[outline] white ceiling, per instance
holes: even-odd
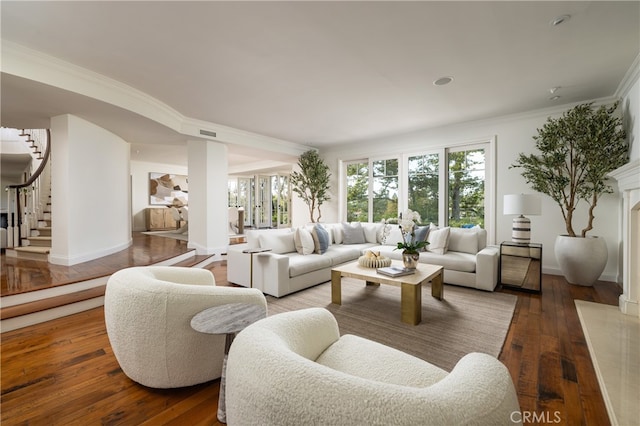
[[[517,2],[422,2],[331,2],[234,2],[212,1],[184,2],[153,1],[131,2],[1,2],[1,38],[45,53],[125,83],[157,99],[186,116],[292,142],[319,147],[520,112],[614,95],[621,81],[640,51],[640,2]],[[99,123],[134,144],[132,152],[145,150],[148,143],[162,143],[174,161],[187,158],[183,148],[176,148],[186,137],[119,108],[3,73],[2,78],[2,124],[22,123],[69,112]],[[265,154],[235,149],[231,150],[233,163],[265,158]],[[443,75],[455,77],[450,85],[436,87],[432,82]],[[565,13],[572,17],[563,24],[553,27],[549,21]],[[558,87],[559,100],[550,101],[552,87]]]

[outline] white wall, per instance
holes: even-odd
[[[186,167],[167,164],[156,163],[136,161],[131,161],[130,165],[131,175],[131,186],[132,190],[131,203],[132,227],[133,231],[146,231],[145,214],[146,207],[160,207],[149,205],[149,173],[153,172],[160,173],[188,175],[188,168]]]
[[[495,171],[496,181],[494,206],[495,216],[496,243],[511,239],[512,216],[503,216],[503,195],[514,193],[533,193],[521,175],[519,169],[508,169],[520,152],[533,153],[535,147],[533,137],[549,116],[557,116],[574,105],[564,105],[553,109],[534,111],[527,113],[475,122],[466,123],[374,140],[360,142],[322,150],[320,153],[331,169],[332,177],[331,185],[334,195],[324,210],[323,221],[328,222],[340,221],[345,219],[338,216],[339,161],[371,157],[380,155],[413,152],[469,141],[474,141],[496,137],[496,166]],[[532,241],[543,243],[543,269],[545,273],[561,274],[553,252],[556,235],[567,233],[559,206],[548,196],[542,194],[542,216],[530,216],[532,227]],[[618,281],[618,252],[619,194],[612,194],[602,197],[595,211],[594,231],[589,235],[597,235],[606,239],[609,252],[609,259],[601,280]],[[583,203],[575,214],[574,227],[581,229],[586,225],[587,213],[587,206]]]
[[[128,209],[130,197],[129,182],[129,146],[125,141],[113,134],[78,117],[70,115],[64,115],[51,118],[52,148],[51,156],[52,165],[52,248],[49,261],[56,264],[72,265],[101,257],[124,249],[131,244],[131,229]]]

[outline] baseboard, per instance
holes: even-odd
[[[603,273],[599,278],[598,280],[601,281],[609,282],[618,283],[618,275],[616,274]],[[551,268],[543,267],[542,270],[543,274],[555,275],[559,276],[563,276],[563,274],[561,270],[557,268]]]
[[[621,294],[619,297],[619,307],[621,312],[627,315],[638,317],[640,316],[640,306],[638,302],[639,301],[629,300],[625,294]]]
[[[93,252],[89,254],[85,254],[76,256],[60,256],[53,253],[49,253],[49,262],[54,264],[66,266],[70,266],[107,256],[129,248],[134,241],[130,238],[127,242],[110,248]]]

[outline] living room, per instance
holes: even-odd
[[[534,151],[533,136],[549,117],[558,117],[572,106],[582,102],[594,102],[596,106],[609,104],[621,98],[620,112],[624,118],[627,132],[629,136],[631,162],[640,160],[640,151],[637,144],[639,99],[638,76],[640,69],[638,58],[637,23],[637,7],[632,4],[618,4],[614,7],[631,8],[632,12],[605,13],[598,4],[589,5],[578,1],[574,4],[557,4],[544,11],[544,22],[539,26],[541,36],[551,46],[554,37],[564,37],[561,44],[578,37],[571,33],[573,25],[578,26],[593,25],[594,15],[601,19],[602,30],[598,30],[595,39],[605,38],[605,33],[613,34],[606,37],[618,38],[618,43],[595,41],[590,38],[583,42],[583,50],[593,49],[603,55],[608,49],[614,58],[602,59],[599,64],[579,64],[585,71],[581,74],[574,70],[572,76],[566,75],[551,81],[548,74],[543,82],[535,79],[542,73],[539,69],[531,72],[530,80],[534,80],[537,87],[527,86],[514,76],[502,74],[494,68],[485,70],[484,65],[502,59],[505,70],[509,65],[532,66],[526,59],[538,53],[524,49],[523,55],[513,56],[503,52],[491,57],[484,49],[478,56],[472,54],[475,48],[467,46],[455,56],[467,56],[469,65],[464,68],[444,60],[437,66],[422,64],[423,82],[415,85],[418,73],[408,73],[407,69],[418,64],[402,65],[406,59],[399,48],[394,56],[393,49],[385,49],[384,63],[401,65],[396,68],[377,64],[372,61],[379,56],[373,46],[387,47],[391,42],[385,37],[391,32],[398,32],[404,47],[414,55],[418,49],[412,43],[416,23],[410,19],[406,22],[406,33],[402,33],[403,23],[411,13],[395,11],[392,4],[379,4],[380,10],[369,11],[372,21],[371,27],[362,26],[361,35],[351,35],[347,40],[359,47],[364,46],[359,61],[343,63],[343,67],[334,70],[330,67],[319,67],[320,62],[314,62],[305,71],[309,87],[298,80],[291,80],[288,88],[269,83],[265,75],[261,81],[254,73],[248,92],[256,96],[263,90],[265,97],[260,99],[262,103],[255,102],[255,109],[261,111],[268,110],[268,102],[263,101],[267,97],[278,100],[291,92],[293,98],[311,93],[319,99],[316,104],[309,102],[305,111],[305,115],[316,117],[310,121],[301,121],[288,110],[289,117],[280,122],[286,124],[289,133],[281,133],[270,115],[268,120],[260,117],[261,112],[249,118],[249,104],[235,103],[229,98],[225,98],[225,107],[245,115],[246,124],[241,119],[218,121],[213,113],[210,117],[201,114],[210,106],[194,99],[191,105],[180,105],[165,101],[171,108],[177,108],[188,120],[182,121],[165,108],[166,116],[160,116],[160,111],[167,105],[154,104],[162,108],[144,110],[140,105],[127,100],[129,111],[146,118],[134,123],[142,125],[137,130],[119,129],[115,122],[129,114],[119,100],[112,100],[115,107],[105,107],[104,92],[94,98],[101,99],[100,104],[81,104],[85,111],[81,109],[74,111],[57,106],[45,105],[47,115],[40,117],[40,121],[46,121],[49,128],[51,118],[69,114],[73,122],[87,121],[90,126],[97,126],[113,134],[118,154],[106,149],[102,158],[77,158],[90,170],[104,164],[105,156],[117,156],[121,165],[126,163],[129,170],[124,179],[120,169],[116,178],[118,187],[131,187],[131,192],[123,191],[104,192],[91,199],[92,206],[85,206],[82,200],[70,200],[67,208],[72,210],[75,202],[77,214],[103,224],[102,234],[96,235],[87,243],[86,236],[95,231],[88,229],[84,235],[73,236],[76,244],[82,240],[82,245],[75,245],[75,252],[58,253],[60,259],[81,258],[80,252],[106,253],[110,250],[120,249],[129,243],[131,231],[143,230],[141,215],[144,209],[149,207],[147,187],[148,172],[164,172],[192,175],[196,169],[202,170],[219,167],[214,176],[203,174],[201,179],[218,182],[225,181],[229,176],[252,175],[279,168],[293,170],[297,157],[307,148],[317,146],[322,157],[330,167],[332,198],[323,207],[323,223],[342,222],[347,216],[344,173],[346,165],[351,162],[397,158],[402,165],[412,156],[480,146],[486,147],[487,170],[485,192],[485,218],[484,227],[487,231],[489,244],[497,244],[511,239],[512,216],[503,215],[505,194],[534,193],[522,176],[519,169],[510,167],[521,152],[530,153]],[[10,26],[5,30],[4,20],[21,16],[40,17],[37,5],[29,6],[22,12],[17,5],[13,12],[3,4],[3,43],[7,42],[8,49],[3,54],[3,91],[11,100],[16,92],[46,94],[52,99],[58,90],[71,91],[71,87],[84,97],[90,97],[90,91],[78,87],[76,82],[66,82],[56,85],[51,77],[54,71],[36,71],[30,66],[22,66],[28,62],[20,62],[16,60],[21,54],[23,59],[33,53],[30,49],[56,57],[54,48],[23,34],[14,33]],[[629,213],[624,213],[622,192],[618,190],[614,193],[605,195],[598,204],[594,233],[606,240],[609,257],[599,281],[622,285],[623,302],[631,306],[637,299],[638,291],[631,281],[624,281],[630,271],[624,268],[624,246],[626,238],[624,219]],[[201,212],[194,213],[196,218],[190,228],[191,243],[203,253],[222,254],[227,236],[226,216],[226,186],[218,185],[214,198],[198,208],[197,204],[191,208]],[[550,197],[541,197],[541,216],[531,216],[532,241],[540,243],[544,246],[542,262],[543,273],[554,276],[562,276],[553,251],[555,236],[564,233],[564,224],[557,205]],[[291,29],[288,35],[292,39],[306,33],[305,29],[313,29],[305,40],[321,52],[326,48],[325,39],[316,34],[315,19],[324,21],[331,12],[322,8],[320,4],[309,5],[311,12],[304,11],[300,5],[287,13],[300,16],[303,28]],[[56,66],[66,69],[70,62],[83,69],[76,69],[76,76],[85,76],[84,69],[92,69],[118,81],[115,51],[125,46],[119,45],[114,49],[102,48],[104,59],[95,58],[95,63],[88,57],[78,62],[73,61],[71,53],[63,63],[62,51]],[[211,153],[194,143],[189,146],[185,140],[193,140],[203,136],[198,131],[202,129],[212,129],[217,132],[215,141],[223,141],[228,151],[221,153],[224,163],[212,157],[218,156],[219,152]],[[331,24],[327,24],[336,40],[343,34],[346,38],[345,27],[348,21],[363,16],[357,6],[352,5],[344,10],[344,15]],[[494,21],[508,13],[520,17],[523,11],[517,11],[517,5],[508,5],[506,13],[494,5],[486,10],[467,9],[464,13],[478,12],[483,18],[491,17],[490,25],[499,25]],[[332,87],[345,98],[358,100],[342,109],[339,102],[330,107],[323,103],[323,88]],[[297,227],[309,222],[306,206],[294,197],[292,208],[292,226]],[[281,24],[276,12],[263,5],[257,7],[255,15],[249,19],[250,25],[257,25],[258,17],[269,22]],[[482,110],[470,108],[484,103],[476,98],[478,88],[469,86],[472,79],[480,86],[479,80],[493,81],[494,77],[504,84],[491,84],[491,92],[482,92],[479,97],[485,100],[486,107]],[[555,51],[552,58],[555,62],[548,62],[547,67],[559,75],[562,68],[577,60],[567,53],[566,57]],[[396,110],[372,110],[346,123],[347,119],[339,116],[354,110],[368,111],[367,104],[378,106],[389,103],[395,105]],[[98,187],[114,170],[105,170],[100,179],[89,175],[81,187],[66,189],[71,194],[88,187]],[[424,99],[439,105],[429,110],[423,110],[420,102],[414,98],[397,103],[397,98],[411,92],[421,92]],[[139,157],[148,147],[157,147],[159,151],[169,151],[173,162],[158,158],[151,160]],[[157,40],[146,40],[146,36],[141,36],[140,44],[152,50],[160,48],[161,43],[166,42],[169,50],[174,44],[167,41],[168,35]],[[378,77],[358,81],[357,75],[364,63],[376,69]],[[608,69],[608,79],[606,85],[587,73],[590,66],[600,69]],[[194,64],[189,67],[190,71],[198,75],[205,74],[209,64]],[[3,125],[11,125],[10,120],[17,122],[15,112],[8,109],[6,115],[3,105]],[[445,224],[447,219],[447,207],[444,203],[439,210],[436,223]],[[523,99],[521,104],[513,103],[505,107],[509,92],[515,92]],[[283,61],[290,67],[295,60],[278,51],[274,64]],[[438,77],[453,75],[453,80],[448,85],[438,86],[432,84]],[[552,18],[564,15],[571,15],[565,22],[552,27],[549,23]],[[498,52],[505,48],[500,37],[492,34]],[[348,72],[349,68],[355,68],[357,72],[342,80],[335,75]],[[211,185],[198,188],[197,183],[194,192],[200,191],[210,197]],[[509,29],[515,33],[516,24],[510,23],[511,27],[498,27],[504,36]],[[577,213],[578,219],[584,219],[588,214],[583,205]],[[39,88],[27,89],[26,80],[39,82]],[[239,6],[230,16],[243,16],[246,10]],[[436,43],[440,38],[430,37],[420,48]],[[345,43],[343,47],[353,57],[357,49]],[[621,15],[631,16],[630,22],[620,23]],[[472,23],[465,21],[455,23],[458,29]],[[155,79],[145,68],[142,78]],[[179,77],[175,77],[177,88],[186,73]],[[257,30],[251,33],[256,41],[261,33]],[[101,120],[94,119],[98,112],[105,113]],[[312,20],[307,14],[316,12],[320,14]],[[96,37],[89,28],[85,28],[86,35]],[[286,36],[280,32],[278,41],[284,42]],[[370,89],[375,85],[384,88],[377,92]],[[328,82],[329,75],[336,78],[331,86]],[[224,87],[218,85],[216,89],[222,96]],[[156,17],[157,12],[149,9],[150,17]],[[135,9],[132,17],[143,12],[139,9]],[[272,148],[271,154],[255,155],[267,151]],[[29,49],[17,47],[11,43],[21,44]],[[214,200],[225,199],[224,206]],[[365,90],[358,92],[353,89],[361,86]],[[101,149],[105,148],[96,142],[95,148]],[[143,92],[144,85],[134,86]],[[169,24],[166,15],[161,22]],[[60,40],[66,40],[65,35],[59,34]],[[103,61],[112,63],[111,70]],[[616,33],[614,27],[625,28]],[[586,56],[581,51],[580,62]],[[167,57],[166,62],[178,62]],[[198,157],[208,159],[198,163]],[[219,31],[228,30],[225,24]],[[572,45],[565,52],[573,52]],[[438,2],[434,7],[445,7]],[[202,15],[216,16],[214,12]],[[465,38],[467,44],[472,44],[469,38]],[[198,54],[207,54],[203,48]],[[173,10],[181,10],[177,4]],[[445,112],[457,117],[445,116]],[[96,134],[101,134],[103,130],[96,130]],[[246,155],[253,150],[254,156]],[[424,5],[415,5],[418,10]],[[166,99],[170,99],[173,94],[168,94]],[[263,129],[261,134],[254,129]],[[370,41],[362,43],[368,36]],[[150,34],[156,34],[146,27]],[[555,95],[561,98],[551,100]],[[316,131],[306,133],[310,128]],[[264,50],[261,55],[268,56]],[[409,106],[402,106],[405,101]],[[29,7],[36,8],[30,12]],[[261,89],[262,85],[270,87]]]

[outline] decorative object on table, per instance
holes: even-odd
[[[397,277],[409,275],[416,273],[416,268],[411,268],[392,266],[387,267],[377,268],[375,272],[388,276],[393,277]]]
[[[329,172],[329,168],[315,150],[310,150],[300,155],[298,163],[301,172],[295,171],[290,174],[291,189],[308,205],[311,223],[319,222],[322,215],[320,207],[324,202],[330,200],[329,191],[329,179],[331,175]],[[316,219],[315,215],[316,210],[318,215]]]
[[[391,259],[387,257],[381,255],[379,251],[377,252],[367,250],[364,255],[358,258],[359,265],[364,267],[371,268],[377,268],[389,266],[391,265]]]
[[[561,235],[556,238],[555,255],[561,270],[569,283],[583,285],[591,285],[599,278],[607,263],[606,241],[598,237],[587,237],[587,232],[593,230],[594,210],[601,196],[614,191],[607,181],[608,173],[626,164],[629,158],[629,148],[622,121],[617,112],[619,101],[612,105],[592,109],[592,103],[578,105],[567,111],[559,119],[549,118],[534,138],[539,154],[520,154],[511,167],[522,168],[522,175],[535,191],[548,195],[557,203],[561,210],[566,225],[567,235]],[[578,235],[573,228],[574,214],[580,200],[588,204],[588,222]],[[578,246],[588,246],[583,251]]]
[[[399,216],[398,223],[402,233],[403,241],[397,243],[396,249],[403,249],[402,255],[404,266],[410,269],[416,269],[419,258],[419,251],[429,244],[426,240],[426,238],[416,238],[416,226],[421,220],[420,215],[418,212],[408,209]]]
[[[512,242],[528,244],[531,240],[531,227],[530,220],[523,215],[541,215],[541,200],[539,195],[535,194],[509,194],[504,196],[504,206],[503,213],[506,215],[519,215],[513,219],[512,230]]]

